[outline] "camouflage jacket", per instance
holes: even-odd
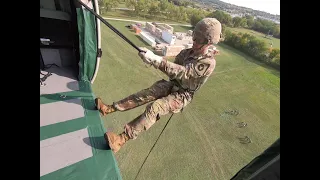
[[[215,67],[216,63],[214,56],[212,52],[208,52],[207,54],[203,55],[195,56],[191,55],[191,48],[189,49],[185,49],[180,52],[176,57],[174,62],[170,62],[166,60],[162,61],[158,68],[163,72],[168,75],[170,79],[176,82],[182,88],[192,92],[196,91],[206,82],[208,78],[212,73]]]

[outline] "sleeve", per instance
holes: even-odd
[[[174,63],[177,64],[182,65],[183,64],[183,60],[184,56],[183,55],[186,51],[187,50],[182,50],[175,58]]]

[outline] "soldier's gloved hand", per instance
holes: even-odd
[[[162,61],[162,57],[160,56],[155,55],[154,53],[146,48],[140,48],[141,50],[146,51],[146,53],[142,52],[139,52],[139,55],[143,61],[144,62],[147,64],[150,64],[156,66],[154,67],[158,67]]]

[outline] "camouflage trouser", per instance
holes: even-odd
[[[169,113],[177,113],[181,111],[186,105],[190,103],[192,99],[192,95],[188,92],[182,90],[176,86],[170,81],[160,80],[155,83],[149,88],[141,91],[115,103],[114,104],[115,108],[120,111],[125,111],[131,109],[149,102],[154,101],[147,106],[145,112],[127,124],[126,124],[124,128],[127,135],[132,139],[136,139],[139,133],[150,128],[157,120],[159,120],[161,115],[165,115]]]

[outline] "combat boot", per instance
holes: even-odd
[[[108,132],[106,133],[105,133],[104,137],[108,142],[111,149],[114,153],[118,152],[123,145],[130,139],[128,135],[124,132],[118,135],[112,132]]]
[[[113,105],[105,105],[100,98],[96,98],[95,101],[96,107],[100,112],[103,116],[104,116],[108,114],[116,111],[116,110]]]

